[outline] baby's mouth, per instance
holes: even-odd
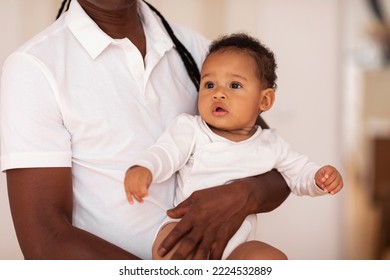
[[[214,114],[218,116],[224,115],[228,113],[228,112],[224,107],[222,104],[214,104],[212,108],[213,115]]]

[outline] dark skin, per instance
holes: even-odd
[[[73,195],[72,182],[72,168],[25,168],[23,169],[13,169],[6,172],[9,200],[15,228],[21,249],[26,259],[138,259],[138,257],[90,233],[72,226]],[[290,191],[281,175],[276,170],[259,176],[238,180],[227,185],[201,190],[196,192],[174,209],[167,212],[170,217],[182,219],[176,227],[161,245],[159,253],[163,254],[171,249],[180,240],[180,246],[172,258],[179,259],[184,259],[193,253],[193,259],[204,259],[210,254],[210,259],[220,259],[223,251],[228,241],[237,230],[247,215],[251,214],[271,211],[280,205],[288,196]],[[83,6],[86,1],[108,11],[121,11],[126,17],[126,24],[112,24],[95,19],[100,28],[113,38],[129,38],[145,57],[146,49],[145,36],[142,25],[137,13],[135,0],[84,0],[79,2]]]
[[[72,177],[70,168],[28,168],[8,170],[6,173],[10,206],[16,232],[21,249],[26,259],[137,259],[137,257],[110,243],[72,225],[72,214],[73,200]]]
[[[137,11],[137,1],[133,0],[81,0],[79,3],[89,15],[105,33],[116,39],[128,38],[139,50],[144,58],[146,54],[146,40],[142,24]],[[97,11],[94,9],[89,8],[88,3],[90,3],[102,10]]]

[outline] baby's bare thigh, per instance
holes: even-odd
[[[276,248],[266,243],[259,241],[247,241],[238,246],[228,257],[227,259],[234,260],[286,260],[287,256],[283,252]]]

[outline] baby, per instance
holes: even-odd
[[[178,171],[175,198],[176,206],[193,192],[200,189],[224,184],[237,179],[258,175],[276,169],[282,174],[294,194],[316,196],[327,194],[335,194],[343,188],[343,180],[337,169],[329,165],[321,167],[309,161],[307,157],[291,150],[290,145],[280,137],[274,129],[263,129],[256,124],[260,114],[270,109],[274,103],[276,86],[276,63],[273,53],[265,46],[253,37],[241,33],[227,36],[213,42],[202,68],[198,104],[199,115],[195,116],[184,114],[178,116],[171,124],[155,144],[150,147],[126,173],[125,180],[125,190],[129,203],[142,202],[148,194],[149,185],[158,183],[168,179]],[[242,226],[229,242],[223,254],[223,259],[264,259],[272,257],[266,253],[272,251],[272,247],[262,242],[254,240],[253,230],[256,226],[256,215],[248,216]],[[157,248],[168,232],[174,228],[175,221],[167,218],[157,235],[153,250],[153,257],[158,259]]]

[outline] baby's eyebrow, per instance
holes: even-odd
[[[232,73],[228,73],[233,77],[234,77],[247,81],[249,80],[244,76],[238,74]],[[211,73],[206,73],[202,75],[201,78],[202,79],[207,77],[211,75]]]
[[[248,80],[246,77],[238,74],[230,73],[232,76],[246,81]]]
[[[201,75],[201,79],[205,78],[212,75],[212,73],[211,72],[207,72],[207,73]]]

